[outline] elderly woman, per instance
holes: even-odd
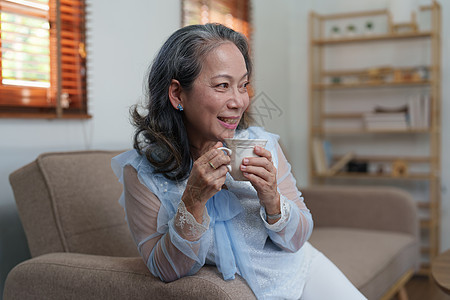
[[[144,111],[133,108],[133,119],[136,130],[134,138],[134,149],[113,158],[112,166],[125,188],[120,203],[124,208],[131,233],[142,257],[152,274],[167,282],[195,273],[205,264],[215,264],[226,280],[233,279],[236,273],[244,277],[258,299],[364,299],[361,294],[331,262],[307,242],[313,227],[312,217],[296,187],[296,182],[290,171],[290,167],[278,143],[278,136],[269,133],[258,127],[249,127],[246,115],[250,102],[247,90],[252,70],[247,41],[244,36],[220,24],[186,26],[175,32],[164,44],[153,62],[148,78],[148,101]],[[220,149],[225,138],[267,139],[266,148],[254,147],[256,157],[244,158],[240,167],[248,181],[235,181],[229,174],[227,166],[231,158]]]

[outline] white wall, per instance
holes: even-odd
[[[89,0],[91,14],[89,20],[89,91],[90,111],[93,116],[92,120],[28,120],[0,119],[0,238],[0,290],[7,271],[16,263],[28,257],[8,178],[11,172],[36,158],[41,152],[92,149],[124,149],[130,147],[132,129],[128,121],[128,107],[141,98],[143,78],[149,63],[162,43],[180,24],[180,0],[132,0],[126,7],[119,1]],[[253,0],[253,21],[255,30],[253,42],[256,94],[263,92],[280,107],[282,114],[265,118],[265,127],[280,135],[299,185],[307,185],[308,59],[308,28],[307,17],[310,10],[325,13],[382,8],[386,6],[387,0],[299,0]],[[450,2],[442,0],[443,16],[443,82],[450,82],[450,64],[448,55],[450,46],[450,35],[448,31],[450,18]],[[450,156],[444,155],[450,151],[450,119],[443,114],[443,184],[447,187],[450,177]],[[442,249],[450,248],[450,202],[448,191],[443,192],[442,229]],[[443,84],[443,112],[450,111],[450,86]]]
[[[93,117],[91,120],[44,120],[0,119],[0,236],[0,296],[6,273],[11,267],[29,255],[17,215],[12,192],[7,178],[10,173],[33,160],[42,152],[94,149],[125,149],[131,147],[132,128],[128,120],[128,107],[141,99],[144,75],[153,57],[166,38],[180,26],[180,0],[153,1],[145,0],[133,0],[124,5],[122,1],[90,0],[88,28],[89,32],[88,42],[89,60],[89,110]]]

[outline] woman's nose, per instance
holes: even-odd
[[[246,100],[248,103],[248,94],[246,93],[242,93],[237,89],[235,89],[232,95],[232,98],[230,102],[229,100],[229,107],[232,108],[241,108],[245,106]]]

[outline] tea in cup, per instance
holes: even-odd
[[[249,157],[259,157],[254,152],[254,147],[259,146],[264,148],[268,140],[258,139],[243,139],[225,138],[226,147],[222,147],[218,148],[226,151],[230,155],[231,159],[230,165],[226,166],[230,169],[230,175],[237,181],[249,181],[242,173],[240,167],[244,158]]]

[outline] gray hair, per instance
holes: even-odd
[[[182,114],[173,108],[168,97],[168,92],[172,79],[178,80],[183,89],[190,90],[195,80],[199,75],[202,69],[202,64],[205,56],[220,45],[230,42],[235,44],[244,57],[249,79],[252,72],[252,66],[247,39],[241,34],[221,24],[207,24],[205,25],[192,25],[181,28],[172,34],[163,45],[155,58],[149,71],[147,85],[147,115],[141,115],[136,106],[132,111],[133,122],[136,129],[134,137],[134,148],[140,152],[144,152],[149,162],[153,164],[157,172],[162,173],[169,179],[181,179],[188,176],[191,165],[191,157],[189,147],[189,142],[182,118]],[[246,128],[248,119],[245,114],[237,128]]]

